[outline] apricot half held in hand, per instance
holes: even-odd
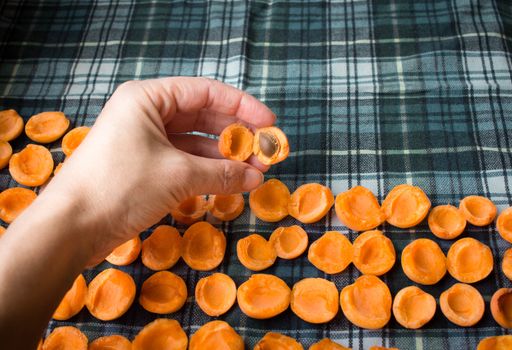
[[[205,196],[201,195],[197,196],[191,197],[182,202],[175,208],[170,211],[172,216],[176,221],[180,223],[189,225],[198,221],[202,219],[206,213],[208,209],[208,203]]]
[[[385,216],[374,194],[368,189],[362,186],[356,186],[345,192],[341,193],[336,196],[335,209],[337,216],[342,223],[347,227],[355,231],[363,231],[370,230],[380,225],[385,220]]]
[[[424,192],[418,187],[407,184],[403,184],[395,187],[388,193],[382,204],[382,208],[386,217],[386,221],[392,225],[401,228],[409,228],[417,225],[426,217],[431,206],[431,202]]]
[[[492,316],[499,325],[504,328],[511,329],[512,327],[512,288],[500,288],[492,296],[490,304]]]
[[[288,139],[282,130],[276,127],[272,126],[263,128],[257,129],[254,137],[253,146],[253,152],[261,163],[268,165],[279,163],[288,157],[289,149]]]
[[[347,319],[358,327],[369,329],[378,329],[384,327],[388,322],[391,316],[392,299],[390,291],[386,284],[377,277],[372,275],[361,275],[354,283],[343,288],[340,295],[340,302],[342,310]]]
[[[35,192],[31,190],[25,188],[19,187],[13,187],[5,190],[0,193],[0,219],[7,223],[11,223],[17,217],[35,200],[37,196]]]
[[[457,325],[463,327],[470,327],[476,324],[483,316],[485,308],[484,300],[478,290],[470,285],[462,283],[457,283],[442,293],[439,298],[440,306],[442,312],[448,320]]]
[[[429,239],[420,238],[413,241],[404,248],[401,258],[401,264],[404,272],[408,278],[417,283],[428,285],[433,285],[440,281],[445,275],[447,270],[446,257],[437,243]]]
[[[70,122],[68,118],[66,118],[65,114],[61,112],[52,111],[50,112],[43,112],[32,116],[27,122],[25,126],[25,133],[33,141],[41,143],[49,143],[57,140],[65,133],[69,126]]]
[[[245,161],[252,155],[253,151],[254,134],[250,129],[239,123],[235,123],[226,127],[220,134],[218,145],[221,155],[229,159],[241,161]]]
[[[28,144],[23,150],[17,153],[13,154],[9,162],[9,171],[14,180],[23,185],[32,187],[44,184],[50,176],[53,170],[54,164],[52,156],[49,150],[42,146],[33,144]]]
[[[69,319],[79,313],[85,304],[87,293],[87,287],[86,282],[84,277],[81,273],[75,280],[71,288],[67,292],[61,301],[59,305],[53,314],[52,318],[56,320],[65,320]]]
[[[480,196],[468,196],[461,200],[459,208],[465,217],[468,222],[476,226],[485,226],[490,224],[495,218],[497,213],[497,209],[495,205],[488,199],[484,197]]]
[[[330,274],[340,273],[352,262],[353,256],[353,247],[347,237],[341,233],[336,231],[328,231],[313,243],[311,245],[308,252],[308,259],[315,267],[324,272]]]
[[[242,265],[253,271],[261,271],[273,265],[277,257],[277,254],[274,246],[263,237],[257,234],[253,234],[241,239],[237,243],[237,256]]]
[[[88,348],[88,339],[80,330],[75,327],[69,326],[63,326],[61,327],[56,327],[45,340],[42,347],[43,350],[87,350]]]
[[[166,319],[160,318],[146,325],[137,335],[134,339],[132,345],[132,350],[146,350],[150,349],[169,350],[187,350],[188,338],[178,321],[170,319]]]
[[[135,297],[136,287],[132,277],[126,273],[116,269],[110,268],[101,272],[90,282],[86,299],[86,305],[90,313],[98,319],[105,321],[116,319],[123,315],[130,307]]]
[[[234,304],[236,300],[236,293],[237,291],[235,283],[228,275],[221,273],[215,273],[207,277],[201,278],[196,285],[195,290],[195,299],[200,308],[208,315],[214,317],[219,316],[227,312]]]
[[[185,283],[181,277],[169,271],[160,271],[155,273],[145,280],[141,288],[139,300],[140,305],[147,311],[159,314],[167,314],[175,312],[182,308],[186,301],[187,297],[187,288]]]
[[[267,319],[275,316],[281,313],[287,309],[290,303],[291,290],[283,280],[273,275],[267,274],[253,274],[248,280],[240,285],[237,292],[237,298],[238,304],[243,313],[250,317],[257,319]]]
[[[334,197],[330,189],[327,187],[317,183],[308,183],[310,184],[305,184],[297,188],[290,198],[288,206],[288,211],[291,216],[303,223],[313,223],[319,221],[328,213],[334,202]]]
[[[505,251],[502,262],[502,270],[505,276],[510,280],[512,280],[512,248],[510,248]]]
[[[379,276],[389,271],[394,265],[396,258],[396,253],[392,241],[379,230],[374,230],[362,233],[354,240],[353,247],[353,262],[357,269],[363,274]]]
[[[141,250],[142,244],[138,235],[132,239],[122,244],[114,249],[111,254],[107,256],[105,260],[114,265],[123,266],[130,264],[136,260]]]
[[[504,335],[500,336],[493,336],[485,338],[480,341],[476,350],[507,350],[512,349],[512,335]]]
[[[473,238],[467,237],[459,240],[452,244],[447,255],[447,269],[451,276],[461,282],[468,283],[472,283],[480,281],[489,275],[493,269],[493,256],[490,248],[486,245]]]
[[[182,238],[176,228],[166,225],[161,225],[156,227],[151,235],[142,242],[142,246],[141,259],[143,264],[150,269],[155,271],[168,269],[175,265],[182,254]]]
[[[206,323],[191,336],[189,350],[217,349],[232,350],[243,350],[245,347],[242,337],[227,323],[223,321],[217,320]]]
[[[183,246],[182,257],[188,266],[193,269],[201,271],[207,271],[216,268],[223,260],[226,248],[226,239],[223,233],[207,222],[202,221],[194,224],[185,231],[182,242]]]
[[[120,335],[112,335],[108,336],[104,336],[96,339],[89,344],[88,350],[132,350],[132,345],[130,341],[126,338]]]
[[[460,210],[452,205],[440,205],[433,208],[428,217],[428,224],[432,233],[439,238],[444,239],[453,239],[459,236],[464,230],[466,226],[466,219]]]
[[[255,216],[264,221],[269,222],[275,222],[279,221],[288,215],[288,206],[290,199],[290,192],[284,183],[276,179],[270,179],[249,193],[249,205]]]
[[[239,216],[243,212],[245,204],[243,195],[240,192],[235,194],[223,195],[210,195],[208,199],[208,209],[211,214],[216,218],[223,221],[229,221],[233,220]]]
[[[0,169],[2,169],[7,166],[12,155],[13,150],[11,146],[8,142],[0,140]]]
[[[303,350],[303,346],[294,339],[288,336],[279,333],[271,332],[267,332],[263,338],[261,338],[259,342],[255,345],[254,350],[276,350],[280,349],[293,350]]]
[[[393,302],[393,313],[397,322],[407,329],[416,329],[420,328],[432,319],[436,310],[436,301],[434,297],[415,286],[411,286],[401,289],[396,295]]]
[[[8,142],[16,138],[23,132],[24,123],[22,118],[15,110],[11,109],[9,110],[4,110],[0,111],[0,140]]]
[[[311,345],[308,350],[351,350],[351,349],[336,343],[331,340],[327,338],[325,338],[320,341]]]
[[[305,278],[296,283],[292,289],[290,305],[293,312],[300,318],[307,322],[318,324],[319,323],[325,323],[331,321],[336,315],[339,309],[338,295],[338,291],[334,283],[321,278]]]
[[[496,227],[498,232],[503,239],[510,243],[512,243],[512,207],[508,207],[510,208],[505,209],[498,217],[496,224]]]
[[[293,259],[301,255],[306,250],[308,243],[308,236],[302,227],[295,225],[287,227],[279,227],[273,231],[269,239],[269,243],[274,246],[278,257],[285,259]]]
[[[63,137],[62,142],[62,149],[64,154],[69,157],[82,142],[90,131],[90,128],[86,126],[81,126],[71,130]]]

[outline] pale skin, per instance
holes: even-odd
[[[125,83],[118,88],[104,107],[88,136],[30,207],[25,210],[10,226],[0,241],[0,337],[3,349],[34,349],[55,309],[77,275],[87,267],[102,261],[113,249],[159,221],[179,202],[193,195],[206,194],[223,194],[249,191],[261,184],[266,167],[252,157],[247,163],[222,159],[215,140],[185,133],[195,131],[217,135],[228,125],[234,122],[241,122],[252,127],[265,127],[274,124],[275,116],[270,109],[253,97],[228,85],[209,79],[176,77]]]

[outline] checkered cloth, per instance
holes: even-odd
[[[91,125],[116,86],[126,80],[182,75],[212,77],[241,88],[265,102],[279,117],[277,124],[289,136],[291,151],[287,161],[272,167],[267,176],[282,179],[291,190],[307,182],[319,182],[330,187],[335,194],[359,184],[370,188],[381,200],[396,184],[409,183],[422,187],[434,204],[455,204],[465,195],[476,194],[487,196],[502,209],[512,203],[511,153],[512,107],[511,61],[512,33],[512,8],[510,2],[497,0],[381,0],[369,2],[362,0],[332,1],[267,0],[239,1],[129,0],[77,1],[8,0],[0,3],[0,109],[15,108],[25,118],[44,110],[62,110],[72,119],[72,126]],[[268,331],[282,332],[297,339],[306,347],[326,336],[354,349],[365,349],[374,344],[408,349],[473,349],[483,337],[508,333],[492,320],[488,303],[494,290],[511,284],[501,271],[502,256],[510,245],[500,238],[494,227],[468,227],[465,234],[490,245],[495,257],[494,271],[483,281],[475,284],[486,300],[485,316],[475,327],[463,328],[451,324],[438,310],[433,320],[420,330],[406,330],[393,320],[382,330],[364,330],[352,325],[340,312],[331,323],[315,326],[302,321],[289,310],[271,320],[253,320],[243,315],[237,305],[219,319],[227,321],[243,336],[249,349]],[[260,222],[246,209],[241,217],[229,223],[213,222],[227,234],[228,242],[225,261],[215,270],[229,274],[238,285],[252,274],[237,261],[235,246],[238,239],[256,231],[266,237],[279,225],[296,224],[290,217],[277,224]],[[47,332],[59,325],[76,325],[91,339],[116,332],[132,339],[144,325],[160,316],[146,312],[136,301],[126,314],[113,322],[96,321],[85,309],[68,322],[51,322]],[[282,278],[291,286],[304,277],[324,277],[334,282],[339,289],[353,282],[360,273],[352,266],[339,275],[326,275],[312,266],[304,255],[292,261],[279,260],[266,271]],[[165,316],[179,321],[189,336],[212,318],[205,315],[194,302],[193,293],[197,280],[211,273],[192,271],[181,261],[171,270],[185,279],[190,297],[181,311]],[[435,239],[446,253],[451,243],[435,238],[424,224],[408,231],[384,225],[385,232],[393,240],[398,258],[405,245],[420,236]],[[353,240],[357,235],[342,226],[333,213],[316,224],[303,225],[313,242],[326,230],[339,230]],[[394,294],[403,287],[415,284],[407,279],[398,263],[383,278]],[[152,273],[138,261],[121,269],[133,276],[138,286]],[[447,275],[438,285],[420,287],[437,297],[456,281]],[[88,281],[110,265],[106,262],[84,273]],[[5,169],[1,173],[1,189],[16,185]],[[24,135],[13,143],[15,151],[21,149],[28,141]],[[54,149],[55,161],[62,161],[63,155]],[[162,223],[174,224],[169,216]],[[144,239],[153,229],[141,234]]]

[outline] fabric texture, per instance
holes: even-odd
[[[511,150],[512,128],[512,6],[509,1],[445,0],[312,1],[284,0],[222,1],[148,0],[76,1],[10,0],[0,2],[0,109],[14,108],[26,119],[43,110],[62,110],[72,121],[72,126],[92,125],[106,100],[120,83],[127,80],[181,75],[214,77],[246,91],[265,102],[278,116],[277,124],[288,135],[291,151],[287,161],[272,167],[266,178],[277,177],[293,189],[307,182],[318,182],[329,186],[335,194],[359,184],[370,188],[381,200],[396,184],[409,183],[421,186],[434,204],[457,204],[466,195],[477,194],[491,198],[500,210],[512,204]],[[482,337],[510,333],[493,322],[488,300],[498,288],[512,286],[500,270],[503,254],[511,245],[500,238],[493,225],[480,228],[469,226],[463,235],[473,237],[491,246],[495,259],[494,271],[484,281],[474,284],[487,300],[484,318],[474,327],[462,328],[450,323],[438,309],[433,320],[420,330],[406,330],[393,319],[382,330],[364,330],[354,326],[339,312],[334,320],[321,326],[304,323],[289,310],[267,321],[247,318],[236,305],[222,318],[235,328],[250,349],[268,331],[282,332],[299,340],[305,348],[326,336],[354,349],[367,349],[372,345],[394,346],[403,349],[474,349]],[[226,257],[220,267],[211,272],[192,271],[181,261],[171,269],[187,282],[189,297],[184,307],[174,314],[159,316],[145,311],[136,300],[125,316],[110,322],[97,321],[85,309],[67,322],[51,321],[46,334],[59,325],[75,325],[92,340],[102,335],[120,334],[132,339],[144,325],[161,316],[178,320],[189,336],[212,318],[205,315],[194,302],[194,288],[198,279],[217,271],[229,274],[239,286],[252,274],[237,261],[236,240],[256,231],[266,237],[278,226],[297,224],[291,217],[273,225],[256,219],[247,207],[236,221],[223,223],[206,218],[224,231],[228,239]],[[397,264],[383,278],[393,294],[413,283],[404,275],[399,262],[400,253],[411,240],[422,237],[434,239],[446,253],[452,242],[434,238],[425,222],[414,229],[402,230],[384,224],[383,229],[397,248]],[[334,282],[340,291],[360,274],[353,266],[338,275],[327,275],[314,268],[304,255],[294,260],[279,260],[265,272],[282,277],[290,286],[304,277],[323,277]],[[313,242],[327,230],[339,230],[353,241],[358,234],[345,228],[332,212],[317,224],[302,225]],[[139,260],[121,269],[131,274],[139,287],[152,274]],[[438,300],[440,293],[456,282],[448,275],[434,286],[419,286]],[[5,168],[0,175],[2,190],[16,185]],[[105,262],[83,273],[88,281],[110,265]],[[59,140],[50,146],[56,162],[63,160]],[[12,144],[19,151],[29,140],[23,135]],[[175,224],[170,216],[161,223]],[[147,237],[152,228],[141,235]]]

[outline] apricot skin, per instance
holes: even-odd
[[[503,328],[512,329],[512,288],[499,288],[493,295],[490,302],[491,312],[493,317],[498,324]]]
[[[374,194],[368,189],[362,186],[356,186],[345,192],[338,194],[335,201],[335,211],[340,221],[347,227],[355,231],[367,231],[375,228],[385,221],[385,216]]]

